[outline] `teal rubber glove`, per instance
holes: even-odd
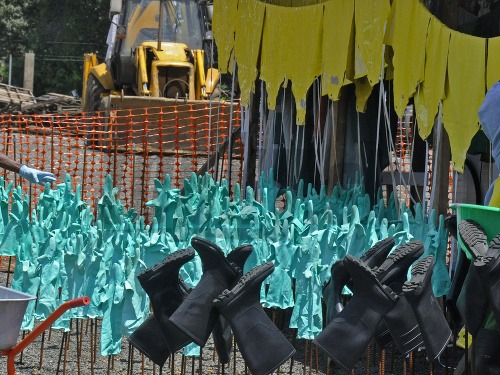
[[[49,172],[42,171],[22,165],[19,171],[20,176],[26,179],[32,183],[36,183],[43,186],[46,182],[50,183],[56,181],[56,179],[53,173]]]
[[[319,276],[321,272],[320,257],[321,250],[316,235],[312,234],[304,237],[297,266],[296,275],[296,284],[295,303],[290,320],[290,328],[297,328],[297,338],[312,339],[320,333],[323,327],[321,298],[322,292],[322,284]]]
[[[294,306],[294,297],[292,284],[291,263],[297,249],[293,244],[289,231],[288,221],[285,220],[281,229],[279,241],[272,243],[270,247],[271,251],[271,258],[274,260],[275,270],[269,278],[269,287],[266,299],[266,307],[273,308],[287,309]],[[295,228],[291,226],[291,232]]]

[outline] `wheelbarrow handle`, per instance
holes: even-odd
[[[90,298],[86,296],[78,298],[65,302],[69,305],[68,309],[70,308],[74,308],[82,306],[85,306],[90,304]]]
[[[90,298],[86,296],[67,301],[61,305],[23,339],[17,343],[15,347],[8,351],[7,365],[8,375],[15,375],[14,359],[16,355],[20,353],[41,334],[48,328],[63,314],[69,309],[90,304]]]

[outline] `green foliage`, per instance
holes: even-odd
[[[11,0],[8,2],[0,1],[0,33],[3,41],[0,45],[0,59],[6,58],[9,54],[13,54],[13,85],[21,85],[23,80],[24,53],[30,51],[35,52],[35,96],[50,92],[69,94],[74,88],[81,93],[82,81],[83,53],[97,51],[104,55],[106,48],[106,39],[110,22],[108,18],[109,6],[109,0],[79,1],[43,0]]]

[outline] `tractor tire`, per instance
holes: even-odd
[[[108,92],[97,79],[94,75],[90,74],[87,81],[86,96],[85,105],[83,109],[84,112],[95,112],[99,111],[101,103],[101,94]]]

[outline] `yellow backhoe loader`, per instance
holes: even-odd
[[[170,100],[204,100],[217,95],[218,71],[210,62],[212,44],[210,27],[212,3],[206,0],[111,0],[110,17],[112,21],[108,37],[108,51],[104,61],[100,61],[95,53],[85,54],[82,102],[83,111],[89,112],[112,108],[134,108],[146,106],[162,106]]]

